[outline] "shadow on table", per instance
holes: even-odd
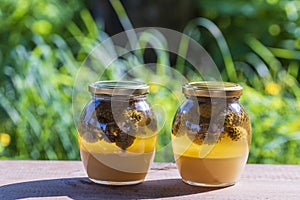
[[[8,199],[6,200],[15,199],[41,197],[57,197],[66,196],[70,198],[79,200],[84,199],[133,199],[154,198],[158,198],[180,196],[208,192],[218,189],[216,188],[207,188],[190,186],[184,183],[179,179],[152,180],[146,181],[141,184],[130,186],[104,186],[92,183],[89,179],[83,177],[81,178],[71,178],[57,179],[23,182],[14,184],[6,185],[0,187],[0,199]]]

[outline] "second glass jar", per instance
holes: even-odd
[[[189,184],[198,186],[215,187],[220,187],[232,185],[239,179],[246,163],[249,151],[251,139],[251,127],[250,120],[243,106],[239,103],[239,99],[242,93],[242,88],[239,84],[218,82],[194,82],[183,85],[183,92],[186,96],[186,100],[179,108],[174,118],[172,129],[172,146],[177,166],[183,181]]]

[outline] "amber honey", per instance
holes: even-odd
[[[126,183],[130,183],[139,182],[144,179],[147,173],[150,164],[153,158],[156,141],[156,135],[149,138],[135,139],[134,143],[126,150],[123,150],[119,147],[113,144],[110,144],[105,141],[99,141],[95,143],[91,143],[85,140],[81,137],[79,137],[79,141],[80,151],[83,163],[89,177],[91,179],[95,182],[98,180],[102,180],[99,182],[114,183],[115,185]]]

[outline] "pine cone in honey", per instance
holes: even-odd
[[[122,149],[123,150],[125,150],[132,145],[135,139],[135,136],[130,135],[120,130],[115,138],[116,145]]]
[[[141,134],[145,135],[150,132],[152,133],[156,131],[157,127],[156,120],[151,118],[147,112],[141,111],[136,109],[135,101],[125,102],[127,101],[114,102],[102,100],[100,101],[95,101],[88,105],[85,110],[86,114],[82,115],[87,119],[80,119],[79,129],[79,133],[86,141],[91,142],[96,142],[100,140],[103,140],[110,143],[115,143],[119,147],[124,150],[131,146],[137,136],[137,134]]]
[[[251,130],[250,120],[248,116],[245,112],[243,108],[242,108],[240,112],[235,112],[230,109],[229,109],[227,114],[225,118],[224,125],[224,130],[227,134],[232,140],[237,141],[243,138],[247,138],[250,136]]]

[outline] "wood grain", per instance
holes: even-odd
[[[145,182],[141,184],[133,186],[103,186],[92,183],[87,177],[80,161],[0,161],[0,200],[21,199],[121,199],[159,199],[163,198],[170,199],[267,199],[300,199],[300,165],[247,165],[241,179],[236,185],[219,189],[195,187],[184,184],[181,180],[175,165],[171,163],[154,163],[149,172]]]

